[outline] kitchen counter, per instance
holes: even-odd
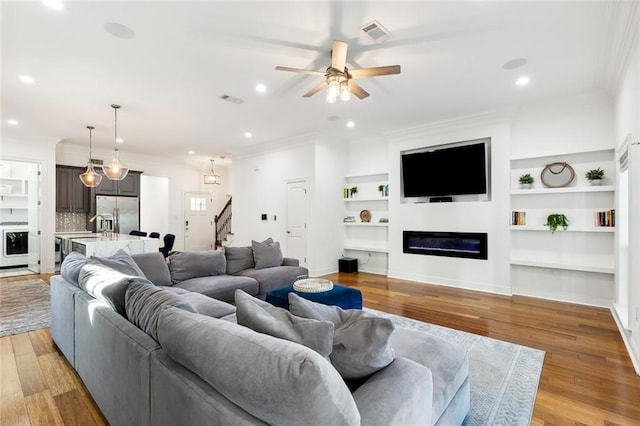
[[[121,249],[130,254],[135,254],[149,252],[157,252],[159,248],[159,240],[155,238],[142,237],[125,234],[115,234],[105,235],[101,233],[56,233],[56,237],[61,238],[61,243],[64,247],[62,251],[66,254],[71,251],[76,251],[82,253],[86,256],[94,256],[105,257],[113,255],[117,251]]]

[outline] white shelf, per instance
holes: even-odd
[[[363,174],[356,174],[348,175],[344,176],[344,179],[350,180],[348,179],[367,178],[372,178],[378,176],[388,176],[388,172],[386,171],[380,171],[382,172]]]
[[[27,180],[25,178],[13,177],[0,177],[0,180],[4,180],[15,181],[23,182]]]
[[[614,274],[615,270],[613,266],[581,265],[568,263],[542,262],[526,260],[512,259],[510,261],[511,265],[545,268],[567,270],[598,273],[607,274]]]
[[[363,202],[382,201],[388,201],[388,197],[381,197],[377,198],[343,198],[343,201],[348,202]]]
[[[344,245],[344,250],[360,251],[371,252],[387,253],[390,251],[389,250],[385,248],[373,247],[360,246]]]
[[[588,228],[580,227],[573,227],[569,226],[566,231],[562,227],[558,227],[555,232],[583,232],[606,233],[611,233],[615,232],[615,227],[592,227]],[[511,225],[509,230],[516,231],[545,231],[550,233],[549,227],[545,226],[516,225]]]
[[[29,196],[26,194],[0,194],[0,197],[14,197],[21,198],[19,197],[25,198]]]
[[[360,222],[344,222],[342,223],[346,226],[367,227],[388,227],[389,225],[388,223],[372,222],[368,223]]]
[[[574,193],[581,193],[604,192],[615,192],[615,186],[611,185],[604,185],[602,186],[586,186],[574,187],[552,188],[542,188],[522,189],[512,190],[510,195],[529,195],[552,194],[563,193],[561,194]]]

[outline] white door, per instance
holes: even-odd
[[[40,168],[39,164],[30,164],[28,167],[27,190],[27,198],[28,238],[28,269],[35,273],[40,273],[40,222],[41,212],[40,189]]]
[[[214,245],[213,218],[212,197],[210,193],[206,193],[186,192],[184,198],[184,251],[191,251],[208,250],[213,249]]]
[[[308,191],[308,185],[306,180],[298,180],[286,182],[286,256],[289,257],[299,259],[301,267],[307,265],[307,231],[306,227],[307,219]]]

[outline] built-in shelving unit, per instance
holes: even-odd
[[[615,205],[615,165],[613,148],[596,151],[579,152],[537,157],[511,159],[511,180],[510,257],[512,286],[514,293],[564,300],[584,301],[588,303],[605,304],[612,291],[615,267],[614,250],[615,226],[602,226],[599,222],[601,212],[609,212],[610,218]],[[555,162],[567,162],[576,172],[573,180],[567,187],[547,188],[542,185],[540,174],[546,165]],[[564,214],[570,223],[566,231],[560,227],[552,234],[545,224],[548,214]],[[592,186],[585,176],[586,170],[597,168],[605,169],[605,178],[601,186]],[[521,189],[518,182],[519,175],[530,173],[535,179],[532,189]],[[520,224],[514,225],[514,212],[518,212]]]
[[[346,257],[355,257],[359,259],[359,270],[377,273],[386,273],[388,266],[388,234],[389,220],[388,215],[389,185],[387,172],[369,174],[345,176],[344,181],[343,201],[345,206],[344,213],[344,241],[343,246]],[[371,218],[369,222],[362,221],[361,213],[365,210],[369,211]],[[357,192],[352,194],[351,188],[357,187]],[[354,221],[348,221],[347,217]]]

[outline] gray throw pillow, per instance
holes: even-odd
[[[103,301],[110,305],[116,312],[126,317],[125,302],[125,292],[130,283],[136,281],[140,281],[152,284],[143,277],[136,277],[124,274],[102,264],[97,262],[87,263],[80,269],[78,282],[80,287],[95,298]]]
[[[127,318],[132,323],[156,340],[158,340],[158,321],[160,312],[166,306],[171,306],[195,313],[197,312],[194,308],[183,296],[154,285],[150,283],[132,282],[128,287],[125,294],[125,306]]]
[[[127,275],[145,277],[144,273],[128,253],[121,249],[119,249],[116,253],[109,257],[100,257],[92,256],[91,259],[95,260],[123,274]]]
[[[148,279],[156,285],[161,286],[172,286],[170,271],[163,254],[158,251],[152,252],[137,254],[133,254],[131,257],[142,271],[146,277]]]
[[[169,267],[173,283],[181,282],[192,278],[221,275],[225,274],[226,270],[226,260],[223,250],[207,250],[205,251],[193,251],[175,252],[169,256]]]
[[[394,329],[393,323],[388,319],[369,314],[360,310],[344,310],[336,306],[330,306],[310,301],[299,296],[293,292],[288,295],[291,312],[295,315],[308,318],[331,321],[335,326],[333,348],[329,360],[345,379],[355,379],[364,378],[389,365],[395,358],[395,354],[389,339]]]
[[[226,267],[226,273],[230,275],[236,274],[238,272],[247,269],[255,268],[255,263],[252,248],[250,247],[225,247]]]
[[[216,318],[221,318],[235,313],[237,308],[233,305],[204,295],[199,293],[186,291],[186,292],[179,295],[191,304],[197,313]],[[170,287],[170,289],[179,289],[179,287]]]
[[[64,259],[61,265],[60,270],[61,275],[68,281],[73,284],[79,287],[79,277],[81,269],[85,264],[90,263],[98,263],[78,252],[70,252]]]
[[[238,324],[243,325],[255,331],[301,344],[310,348],[326,358],[332,352],[334,326],[331,322],[297,317],[285,310],[253,297],[241,290],[236,290],[235,294],[236,314]]]
[[[272,267],[281,266],[283,262],[283,256],[281,251],[279,242],[262,243],[252,240],[252,249],[255,262],[255,269],[262,269]]]

